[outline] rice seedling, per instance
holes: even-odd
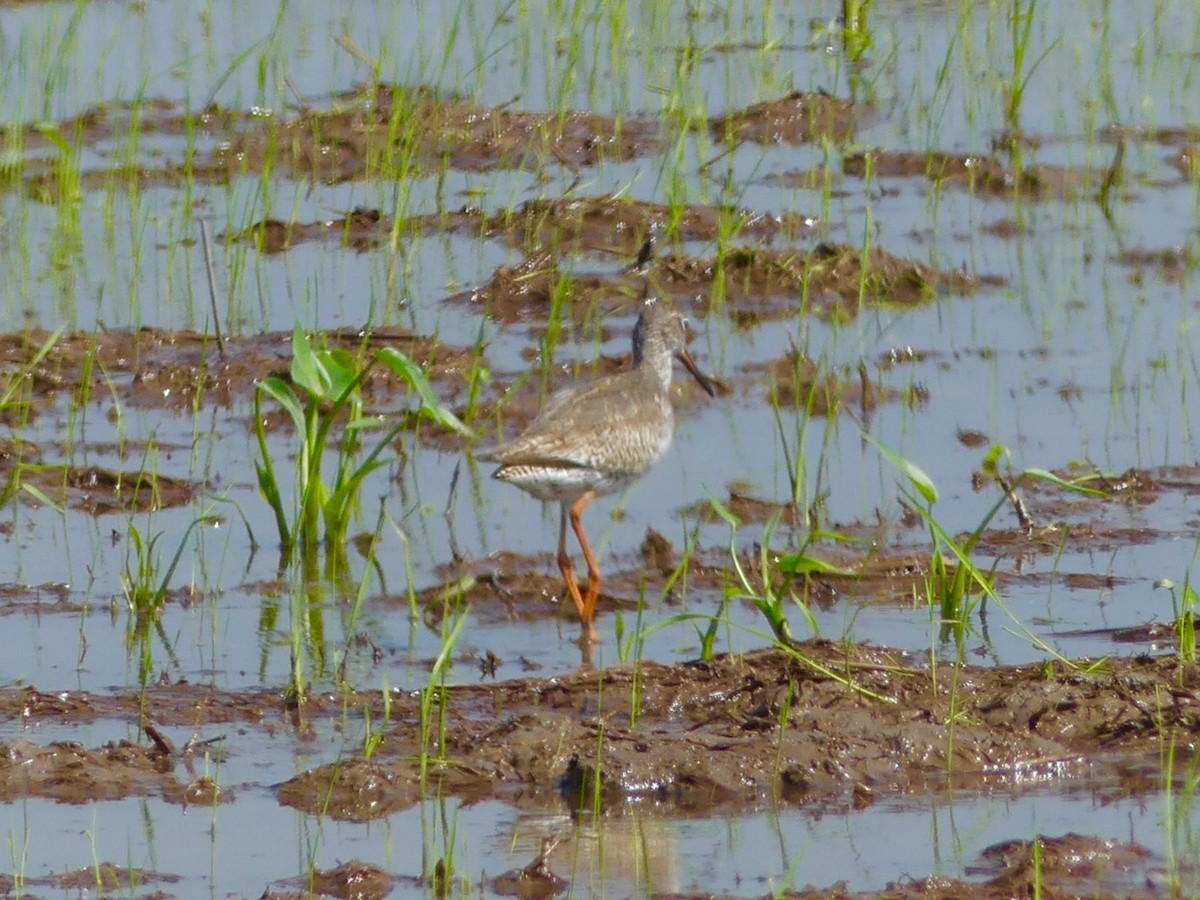
[[[454,651],[468,618],[468,611],[463,609],[444,617],[441,649],[431,669],[427,685],[422,689],[420,701],[419,724],[421,750],[419,761],[420,782],[423,793],[426,789],[430,765],[435,762],[442,765],[446,760],[446,739],[448,719],[449,693],[446,682]],[[430,750],[435,743],[437,748],[435,757]],[[434,706],[436,702],[437,708],[437,718],[434,722]]]
[[[1171,597],[1174,626],[1177,638],[1177,652],[1180,658],[1188,662],[1197,662],[1196,621],[1197,608],[1200,607],[1200,594],[1191,586],[1190,576],[1184,580],[1181,598],[1176,596],[1176,584],[1169,579],[1160,579],[1154,582],[1154,589],[1167,590]]]
[[[819,633],[819,626],[811,610],[790,585],[795,576],[816,573],[835,575],[851,575],[848,571],[810,555],[808,551],[812,544],[822,534],[810,534],[800,550],[782,557],[774,557],[770,545],[781,520],[781,513],[776,513],[766,525],[758,545],[758,558],[744,565],[736,546],[736,536],[742,522],[719,500],[710,494],[709,501],[712,508],[730,527],[730,555],[735,581],[725,588],[725,602],[734,599],[750,601],[766,621],[778,645],[794,647],[797,643],[792,634],[787,612],[793,605],[801,611],[814,635]],[[711,639],[711,628],[706,638]]]
[[[492,372],[484,362],[484,350],[487,344],[485,332],[485,320],[481,320],[479,333],[475,342],[471,367],[468,377],[468,396],[463,415],[463,422],[469,426],[473,424],[478,414],[480,400],[484,389],[491,381]]]
[[[37,370],[61,339],[64,330],[60,328],[48,337],[21,368],[0,381],[0,415],[15,422],[26,422],[33,408],[34,398],[30,387]],[[29,464],[18,459],[9,469],[6,482],[0,488],[0,508],[6,505],[23,491],[38,502],[52,508],[58,508],[36,485],[24,483],[22,476],[28,469]],[[17,442],[16,447],[19,452],[20,446]]]
[[[1032,36],[1032,29],[1037,13],[1037,0],[1013,0],[1009,20],[1010,76],[1004,85],[1005,105],[1005,125],[1014,167],[1018,171],[1023,168],[1021,148],[1021,111],[1025,95],[1034,72],[1052,51],[1057,41],[1051,43],[1037,60],[1030,63],[1028,57]]]
[[[421,819],[422,841],[422,870],[426,873],[434,898],[447,898],[451,896],[470,897],[475,893],[475,887],[469,875],[458,867],[456,860],[459,845],[458,812],[461,807],[457,806],[450,813],[446,797],[439,796],[429,805],[432,811],[431,822],[422,812]],[[429,831],[436,831],[437,835],[431,838]]]
[[[998,498],[971,533],[963,539],[951,535],[934,516],[934,508],[940,497],[934,481],[918,466],[866,435],[867,440],[904,476],[908,486],[901,485],[901,491],[907,503],[928,527],[932,546],[929,569],[925,582],[925,602],[937,613],[940,630],[939,640],[944,643],[953,636],[962,652],[972,615],[988,599],[994,601],[1016,623],[1024,637],[1034,645],[1060,659],[1043,641],[1027,630],[1011,612],[995,589],[995,559],[991,570],[985,570],[972,559],[976,547],[996,514],[1008,504],[1012,505],[1023,528],[1031,534],[1035,527],[1014,487],[1024,478],[1035,478],[1079,494],[1100,498],[1106,495],[1080,483],[1063,479],[1046,470],[1031,468],[1014,475],[1006,475],[999,470],[998,461],[1009,452],[1003,445],[994,445],[986,455],[981,469],[1003,488]]]
[[[18,898],[24,896],[26,884],[26,876],[32,837],[26,808],[22,817],[22,826],[19,833],[16,829],[10,829],[8,833],[9,852],[12,863],[11,885],[10,889],[13,895]]]
[[[841,35],[842,47],[852,67],[856,66],[874,42],[871,37],[871,8],[875,0],[841,0]],[[856,79],[851,78],[852,91]]]
[[[384,709],[382,722],[377,726],[372,723],[369,703],[364,709],[364,725],[363,756],[368,762],[372,759],[384,740],[385,730],[392,720],[392,692],[385,676],[381,688],[381,693]]]
[[[153,659],[149,639],[150,627],[154,628],[176,668],[179,664],[172,645],[162,625],[161,616],[173,577],[187,547],[192,530],[211,519],[202,515],[191,522],[182,536],[169,563],[163,568],[159,543],[164,533],[159,531],[147,540],[136,526],[130,522],[124,571],[121,579],[127,605],[132,616],[127,633],[127,642],[130,647],[137,645],[140,649],[138,674],[140,685],[146,685],[152,676]]]
[[[1195,860],[1200,841],[1195,829],[1196,798],[1200,793],[1200,759],[1193,753],[1186,754],[1186,768],[1180,773],[1179,734],[1173,729],[1169,732],[1163,729],[1160,740],[1160,758],[1164,809],[1162,815],[1166,838],[1167,879],[1173,896],[1187,896],[1186,886],[1191,886],[1193,894],[1196,875],[1190,861]],[[1185,885],[1185,878],[1190,880],[1191,885]]]
[[[289,381],[275,375],[258,382],[255,398],[255,424],[260,456],[255,464],[260,492],[272,510],[279,535],[282,568],[298,553],[308,573],[315,576],[323,524],[328,577],[340,577],[348,573],[347,540],[352,517],[359,510],[361,489],[366,477],[385,464],[379,456],[408,424],[403,421],[391,428],[365,452],[361,435],[378,423],[364,412],[361,385],[375,362],[381,363],[405,380],[420,398],[419,415],[467,436],[472,432],[440,402],[420,367],[398,350],[386,347],[365,364],[345,350],[316,348],[298,325],[293,334],[293,354]],[[289,414],[299,439],[293,503],[286,504],[279,474],[267,440],[261,402],[263,394],[274,400]],[[325,456],[331,445],[336,451],[332,477],[325,478]],[[344,417],[340,438],[333,438],[333,428]]]

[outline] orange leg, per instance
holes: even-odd
[[[560,536],[557,560],[568,590],[576,606],[581,620],[585,620],[585,604],[578,585],[572,561],[567,551],[566,542],[568,511],[567,505],[563,503],[560,518]]]
[[[596,633],[594,623],[597,602],[599,598],[601,579],[600,568],[583,525],[581,515],[595,498],[597,493],[589,491],[577,500],[570,510],[571,525],[578,539],[588,566],[588,574],[587,593],[580,606],[581,621],[594,639]]]

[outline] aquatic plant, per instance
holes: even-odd
[[[132,614],[127,639],[130,646],[138,645],[141,652],[139,659],[139,684],[146,685],[152,676],[153,658],[150,651],[149,634],[152,625],[174,663],[178,666],[172,645],[162,626],[160,615],[165,604],[171,581],[187,547],[192,531],[201,524],[212,520],[208,517],[199,516],[190,523],[179,541],[171,560],[164,570],[159,545],[164,533],[160,531],[147,540],[135,524],[130,523],[124,572],[121,580],[128,608]]]
[[[361,385],[376,361],[386,366],[407,382],[420,398],[419,415],[467,436],[472,432],[441,402],[419,366],[396,348],[384,348],[366,362],[341,349],[316,348],[298,325],[293,332],[293,357],[288,380],[274,375],[258,382],[255,397],[255,428],[261,457],[255,463],[260,491],[273,512],[280,539],[282,567],[298,552],[310,574],[314,572],[322,533],[327,555],[327,576],[338,576],[347,572],[347,537],[352,516],[359,507],[361,488],[367,476],[385,464],[380,456],[407,424],[404,420],[389,429],[363,454],[362,434],[379,423],[364,413]],[[261,401],[263,394],[276,401],[291,417],[298,439],[296,483],[292,504],[285,502],[279,474],[267,440]],[[331,444],[336,450],[332,477],[326,480],[324,459]],[[333,437],[333,428],[344,417],[340,437]]]
[[[60,341],[65,329],[60,328],[44,340],[28,361],[13,373],[5,375],[0,383],[0,417],[10,420],[24,421],[32,408],[33,400],[30,388],[37,369]],[[52,508],[57,505],[33,484],[25,484],[21,478],[28,465],[19,459],[8,468],[7,478],[0,490],[0,508],[5,505],[23,491],[39,502]]]
[[[1177,651],[1181,659],[1188,662],[1197,662],[1196,614],[1200,606],[1200,594],[1191,586],[1190,577],[1185,579],[1182,591],[1182,597],[1177,597],[1174,582],[1169,579],[1159,579],[1154,584],[1154,588],[1167,590],[1172,598],[1173,621],[1177,639]]]
[[[1005,103],[1005,125],[1015,170],[1023,169],[1021,149],[1021,109],[1031,78],[1038,67],[1047,57],[1058,41],[1051,43],[1037,60],[1029,63],[1028,57],[1031,41],[1033,24],[1037,11],[1037,0],[1012,0],[1012,11],[1009,17],[1009,45],[1011,69],[1008,80],[1004,83]]]
[[[1010,617],[1027,641],[1066,663],[1014,616],[995,589],[995,560],[990,570],[985,570],[972,558],[978,544],[995,515],[1008,504],[1012,505],[1023,528],[1032,534],[1035,526],[1014,487],[1024,478],[1038,479],[1082,495],[1101,498],[1107,495],[1078,481],[1068,481],[1044,469],[1030,468],[1015,474],[1001,473],[998,462],[1010,452],[1004,445],[994,445],[984,457],[982,471],[1001,487],[1000,495],[966,539],[951,535],[934,514],[934,507],[939,499],[938,489],[926,472],[917,465],[876,441],[868,435],[867,439],[902,474],[908,485],[901,485],[901,492],[910,507],[928,527],[932,546],[929,569],[925,581],[925,600],[937,614],[940,628],[939,640],[945,642],[953,636],[962,652],[971,616],[985,600],[991,599]]]
[[[419,762],[420,784],[423,793],[426,789],[430,763],[445,763],[446,757],[449,692],[447,688],[447,674],[451,666],[454,651],[468,618],[468,610],[460,609],[443,618],[442,644],[439,653],[432,666],[427,684],[421,691],[419,711],[420,751]],[[437,704],[437,718],[435,724],[433,707]],[[437,748],[435,756],[431,750],[435,743]]]

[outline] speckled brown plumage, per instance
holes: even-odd
[[[596,496],[618,491],[632,483],[659,460],[671,444],[675,420],[669,397],[673,358],[678,358],[710,395],[716,395],[712,382],[702,374],[686,349],[686,323],[682,314],[660,301],[650,300],[644,305],[633,332],[633,364],[631,369],[556,393],[525,431],[513,440],[477,454],[478,459],[500,463],[493,477],[516,485],[537,498],[561,503],[558,562],[589,638],[595,636],[594,620],[601,579],[599,567],[582,523],[581,514]],[[581,594],[566,546],[566,527],[569,519],[588,564],[587,596]]]

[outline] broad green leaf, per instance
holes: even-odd
[[[290,374],[293,381],[315,396],[324,399],[331,389],[331,379],[324,365],[312,348],[310,340],[302,328],[297,323],[293,333],[293,357],[290,369]]]
[[[299,434],[306,434],[305,416],[303,408],[291,385],[283,379],[277,376],[271,376],[257,383],[258,390],[268,395],[282,406],[290,415]]]
[[[357,386],[356,382],[359,378],[361,366],[358,360],[353,354],[341,349],[320,352],[317,357],[322,364],[329,379],[329,395],[335,397],[340,396]]]

